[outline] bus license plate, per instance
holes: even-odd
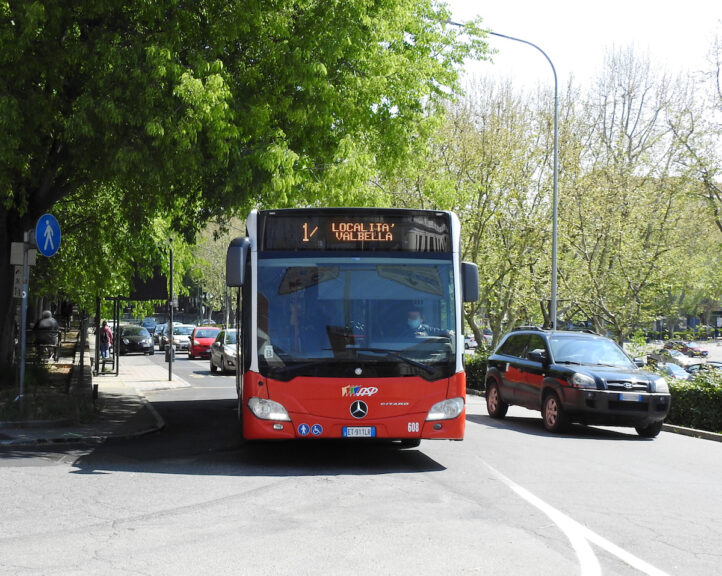
[[[619,400],[621,401],[636,402],[642,402],[643,399],[641,395],[636,394],[632,394],[620,393],[619,396]]]
[[[343,437],[354,438],[363,438],[376,437],[376,427],[343,427],[342,431]]]

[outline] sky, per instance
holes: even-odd
[[[695,72],[712,69],[706,57],[717,33],[722,40],[722,0],[608,0],[592,2],[581,0],[497,0],[492,2],[481,0],[444,0],[451,9],[454,21],[463,22],[481,15],[483,28],[530,41],[545,51],[556,67],[561,92],[571,75],[579,84],[586,85],[603,70],[605,55],[612,50],[633,47],[635,54],[648,57],[656,69],[671,72]],[[466,70],[469,75],[490,74],[499,78],[510,78],[525,88],[531,88],[540,83],[554,85],[551,67],[541,54],[529,46],[497,37],[489,37],[489,44],[498,50],[493,64],[481,62],[467,63]]]

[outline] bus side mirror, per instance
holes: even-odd
[[[233,239],[228,248],[226,258],[226,284],[230,287],[239,287],[244,285],[245,277],[246,265],[251,244],[249,237],[241,237]]]
[[[464,302],[476,302],[479,298],[479,287],[478,268],[476,264],[467,262],[462,262],[461,267],[462,279],[462,293]]]

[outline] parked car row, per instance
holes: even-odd
[[[124,324],[119,327],[119,336],[118,341],[120,354],[136,352],[152,355],[155,351],[156,344],[160,351],[164,351],[172,345],[177,352],[187,351],[189,359],[198,358],[211,358],[211,371],[215,372],[219,367],[223,372],[235,370],[236,361],[235,346],[236,330],[223,330],[208,323],[198,326],[181,323],[173,323],[173,334],[168,334],[169,323],[152,324],[145,321],[153,319],[145,319],[139,324]],[[153,330],[151,334],[149,327]]]
[[[689,357],[707,357],[709,353],[708,350],[702,348],[700,344],[696,342],[690,342],[679,340],[671,340],[664,343],[664,349],[676,350]]]
[[[695,375],[708,370],[722,370],[722,362],[712,361],[701,363],[693,363],[683,368],[677,364],[671,363],[657,363],[656,369],[664,374],[671,379],[681,381],[691,380]]]
[[[647,363],[653,366],[659,363],[676,364],[684,368],[693,364],[696,363],[693,359],[687,356],[677,349],[662,348],[647,355]]]

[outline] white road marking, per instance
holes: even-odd
[[[609,541],[545,502],[485,462],[484,463],[494,475],[525,500],[547,515],[562,531],[566,535],[575,551],[579,560],[582,576],[596,576],[602,574],[599,562],[589,543],[596,545],[619,559],[630,566],[649,576],[669,576],[668,574]]]

